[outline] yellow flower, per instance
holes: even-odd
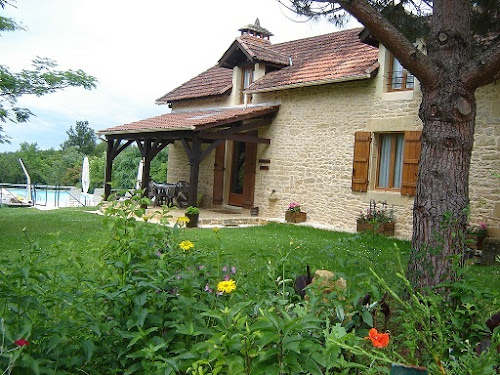
[[[179,246],[181,249],[186,251],[191,249],[194,248],[194,244],[191,241],[187,240],[183,240],[179,245]]]
[[[218,227],[214,227],[212,230],[214,231],[212,232],[218,233],[219,229]]]
[[[177,218],[177,222],[180,224],[186,224],[190,222],[190,219],[188,217],[184,216]]]
[[[229,280],[220,281],[217,285],[217,288],[218,292],[225,293],[230,293],[236,289],[236,284],[234,280],[231,279]]]

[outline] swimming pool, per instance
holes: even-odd
[[[35,205],[42,206],[60,207],[77,206],[85,205],[89,198],[81,194],[79,189],[72,187],[59,189],[47,187],[34,187],[32,190],[32,196]],[[27,188],[4,186],[0,192],[1,199],[2,203],[8,203],[13,198],[17,199],[20,201],[29,201]]]

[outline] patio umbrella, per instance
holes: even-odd
[[[141,159],[139,164],[137,176],[136,181],[136,187],[135,185],[136,190],[141,189],[143,175],[144,165],[144,161],[145,160]]]
[[[90,181],[89,161],[87,156],[85,156],[83,161],[82,172],[82,181],[81,179],[82,185],[82,190],[85,195],[88,193],[90,182]]]

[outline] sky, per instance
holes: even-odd
[[[16,151],[22,142],[36,143],[39,149],[58,148],[67,138],[66,131],[78,121],[88,120],[91,129],[99,130],[170,112],[166,105],[156,105],[155,100],[215,64],[239,34],[238,29],[259,19],[262,26],[273,32],[271,42],[276,43],[329,33],[339,29],[324,19],[318,21],[299,18],[276,0],[223,0],[209,1],[197,0],[185,1],[163,0],[17,0],[14,7],[7,6],[4,11],[0,8],[1,15],[13,18],[27,30],[0,34],[0,64],[8,66],[13,72],[30,68],[31,61],[38,56],[51,58],[58,63],[57,69],[81,69],[98,79],[98,87],[90,91],[80,88],[71,88],[41,97],[25,96],[18,101],[19,106],[28,108],[35,114],[28,123],[15,124],[8,122],[4,124],[4,130],[11,139],[11,144],[0,144],[0,152]],[[358,27],[353,19],[346,28]]]

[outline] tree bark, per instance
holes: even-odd
[[[491,82],[491,78],[473,68],[479,64],[493,69],[498,58],[498,54],[490,52],[489,61],[471,64],[471,0],[435,0],[432,19],[431,32],[427,41],[427,56],[421,55],[408,41],[401,43],[403,35],[364,0],[339,0],[339,4],[367,27],[385,47],[389,49],[409,71],[420,80],[423,97],[419,113],[423,123],[422,146],[413,216],[412,248],[407,275],[415,287],[432,287],[447,279],[452,281],[455,277],[452,258],[459,259],[463,253],[469,201],[469,172],[474,132],[476,105],[474,93],[476,86],[470,82]]]
[[[455,275],[452,258],[461,260],[465,246],[465,234],[468,218],[469,196],[469,173],[474,134],[476,103],[473,89],[466,87],[460,73],[471,57],[470,0],[441,0],[435,1],[430,34],[427,45],[428,57],[437,70],[437,81],[431,85],[422,85],[423,96],[419,114],[423,124],[421,156],[413,216],[412,250],[410,256],[407,275],[414,286],[419,287],[434,286],[445,280],[455,280]]]

